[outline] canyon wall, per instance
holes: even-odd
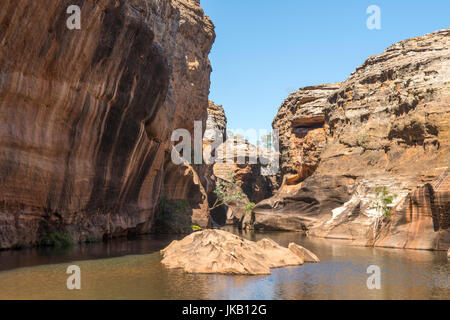
[[[227,137],[227,119],[223,107],[210,101],[208,109],[208,114],[206,128],[203,138],[203,148],[207,164],[196,166],[202,185],[207,194],[207,199],[211,212],[213,226],[221,226],[228,224],[244,227],[251,224],[250,220],[246,219],[246,205],[250,202],[258,202],[271,196],[273,189],[271,177],[265,171],[269,170],[269,163],[275,155],[270,150],[255,146],[244,139],[236,139],[232,137]],[[240,198],[227,201],[224,205],[214,208],[217,198],[215,191],[216,183],[225,182],[228,187],[226,189],[229,194],[241,194]],[[233,179],[235,183],[235,188],[229,188],[233,183]]]
[[[450,243],[448,219],[450,215],[448,177],[450,146],[450,30],[446,29],[396,43],[380,54],[370,57],[341,84],[315,86],[302,89],[288,98],[281,107],[273,125],[283,133],[281,140],[281,152],[283,184],[275,196],[258,204],[255,210],[255,228],[304,231],[310,235],[351,240],[354,244],[421,249],[446,249]],[[376,207],[384,198],[389,212],[382,214]]]
[[[213,24],[201,9],[199,0],[99,0],[25,1],[3,0],[0,15],[0,248],[37,244],[44,235],[56,232],[68,232],[74,241],[149,231],[152,227],[162,192],[170,199],[180,199],[200,197],[195,185],[195,173],[187,168],[171,166],[169,137],[174,128],[186,128],[192,132],[194,120],[206,121],[211,68],[208,55],[215,37]],[[70,30],[66,27],[67,9],[71,4],[81,7],[81,30]],[[190,211],[197,201],[192,201]]]
[[[279,131],[280,170],[279,175],[283,177],[282,186],[294,185],[310,176],[315,170],[319,164],[320,156],[326,141],[326,136],[324,127],[325,121],[324,107],[331,92],[339,88],[339,84],[327,84],[302,88],[288,97],[280,107],[272,125],[274,129]]]
[[[210,101],[207,110],[207,116],[206,127],[203,138],[203,142],[204,146],[213,142],[218,138],[222,138],[223,141],[225,141],[227,137],[226,128],[227,130],[227,120],[224,109],[222,105],[216,105],[214,102]]]
[[[225,181],[229,187],[226,188],[229,195],[241,195],[241,197],[227,201],[226,205],[218,208],[212,211],[211,215],[219,225],[228,224],[233,224],[244,228],[251,225],[251,212],[245,207],[251,203],[256,203],[272,196],[273,190],[273,184],[272,177],[269,173],[271,160],[272,162],[274,157],[272,150],[255,146],[244,139],[228,138],[225,142],[218,147],[216,151],[218,155],[216,163],[213,166],[213,171],[215,182]],[[213,203],[216,197],[212,193],[210,199],[210,203]],[[236,187],[230,187],[235,183]]]

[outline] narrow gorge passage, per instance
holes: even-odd
[[[415,299],[450,300],[450,37],[448,0],[430,0],[432,4],[382,0],[372,5],[350,2],[284,0],[280,2],[199,0],[1,0],[0,11],[0,300],[37,299],[97,300],[101,299],[190,300]],[[168,309],[168,318],[179,308]]]

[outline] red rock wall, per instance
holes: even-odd
[[[387,224],[375,243],[376,246],[385,247],[391,247],[413,249],[440,250],[447,250],[450,243],[450,226],[448,223],[450,219],[450,188],[450,170],[448,170],[433,184],[427,184],[414,190],[398,205],[392,218]]]
[[[197,119],[206,121],[206,112],[210,67],[207,55],[214,39],[213,25],[200,8],[199,1],[181,0],[168,2],[143,0],[125,1],[101,0],[54,1],[50,0],[30,1],[3,0],[0,15],[0,249],[20,244],[36,244],[43,234],[57,231],[69,232],[75,241],[93,237],[120,235],[130,232],[144,232],[150,230],[161,191],[166,183],[169,189],[178,181],[165,179],[165,165],[169,148],[168,138],[173,129]],[[67,7],[73,4],[81,6],[81,30],[66,29]],[[174,194],[181,199],[186,194]]]
[[[388,246],[415,248],[444,248],[450,244],[450,240],[447,236],[449,208],[448,188],[438,189],[432,184],[448,167],[450,148],[450,30],[444,29],[425,35],[405,40],[391,46],[380,54],[370,57],[333,91],[323,94],[328,85],[307,87],[290,96],[282,105],[273,123],[274,128],[280,128],[280,147],[284,181],[283,186],[273,197],[258,204],[255,209],[256,226],[267,229],[307,231],[311,235],[352,240],[356,245],[374,245],[373,230],[377,229],[374,238],[383,237]],[[389,195],[396,195],[393,206],[403,199],[403,203],[412,203],[411,208],[392,212],[392,221],[388,223],[388,217],[379,216],[372,204],[377,198],[375,191],[379,187],[385,187]],[[324,114],[324,125],[325,139],[314,142],[311,138],[312,148],[306,138],[314,130],[309,130],[304,139],[293,139],[291,127],[306,123],[320,112]],[[387,240],[387,235],[378,235],[376,220],[381,218],[383,227],[392,224],[392,240]],[[346,180],[345,187],[330,193],[327,189]],[[322,191],[312,193],[312,186]],[[428,193],[427,186],[433,185]],[[314,169],[312,176],[308,169]]]

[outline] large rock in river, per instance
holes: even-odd
[[[161,251],[162,256],[163,254],[162,264],[168,268],[176,269],[180,268],[189,273],[211,273],[234,274],[248,274],[253,275],[270,274],[270,269],[278,267],[301,265],[306,261],[311,262],[317,262],[318,258],[307,250],[293,243],[289,244],[289,249],[281,246],[272,240],[268,239],[263,239],[257,242],[249,241],[226,231],[209,229],[200,232],[196,232],[179,241],[175,240],[166,248]]]

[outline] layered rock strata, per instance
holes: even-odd
[[[226,224],[234,224],[239,226],[250,225],[250,219],[244,223],[246,205],[250,202],[258,202],[271,196],[273,188],[271,170],[271,166],[279,168],[274,152],[268,149],[254,146],[244,139],[236,139],[232,137],[227,138],[227,119],[223,107],[210,101],[208,109],[208,115],[205,132],[203,138],[203,147],[206,163],[200,166],[195,166],[203,186],[207,193],[209,206],[213,207],[217,199],[215,192],[216,184],[222,181],[230,182],[234,179],[236,183],[235,190],[227,190],[227,192],[239,193],[243,196],[235,200],[229,201],[224,205],[210,211],[214,226],[222,226]]]
[[[162,189],[173,199],[184,199],[191,188],[179,184],[192,184],[192,178],[181,179],[187,171],[170,166],[170,134],[174,128],[192,129],[194,120],[206,121],[208,101],[210,65],[208,54],[214,39],[213,24],[203,12],[197,0],[152,1],[148,0],[104,0],[22,1],[4,0],[0,14],[0,220],[0,248],[38,243],[43,235],[55,232],[68,232],[74,241],[148,231],[152,226]],[[69,30],[66,26],[67,8],[74,3],[81,8],[81,30]]]
[[[319,164],[320,156],[326,141],[324,108],[327,104],[327,98],[331,93],[339,88],[339,83],[305,87],[290,95],[283,103],[280,107],[276,116],[272,124],[273,128],[279,132],[279,141],[280,159],[281,167],[280,174],[283,178],[282,186],[294,185],[312,175]]]
[[[212,211],[211,215],[219,225],[228,224],[235,224],[244,228],[251,225],[251,211],[246,210],[246,205],[251,202],[256,203],[271,196],[273,191],[273,184],[270,165],[277,166],[279,165],[274,163],[278,160],[274,151],[268,149],[257,147],[251,144],[247,140],[230,138],[217,148],[217,159],[213,166],[213,172],[216,182],[221,181],[225,181],[229,183],[235,181],[237,190],[226,190],[231,193],[241,192],[243,196],[238,199],[228,201],[227,204]],[[210,202],[213,202],[215,198],[214,193],[210,197]]]
[[[209,103],[207,111],[207,115],[206,128],[203,136],[203,140],[204,144],[209,144],[213,142],[218,138],[222,138],[222,141],[225,141],[227,137],[226,128],[227,130],[227,119],[222,105],[217,105],[213,102],[209,100]]]
[[[335,90],[324,94],[318,99],[311,94],[313,101],[318,101],[324,114],[324,138],[313,147],[292,143],[292,135],[284,137],[282,153],[284,182],[292,187],[280,189],[276,196],[257,205],[255,212],[255,226],[266,229],[301,230],[317,236],[352,240],[355,244],[422,249],[446,249],[450,243],[448,235],[449,204],[447,180],[448,157],[450,148],[450,30],[440,30],[426,35],[406,40],[393,45],[381,54],[370,57]],[[305,123],[311,116],[302,95],[312,88],[305,88],[289,99],[282,106],[274,124],[291,132],[290,126],[296,114],[305,114]],[[374,207],[383,197],[393,199],[383,210]],[[386,189],[386,195],[377,194],[375,190]],[[293,106],[293,111],[287,111],[289,105]],[[303,169],[315,167],[313,172]]]

